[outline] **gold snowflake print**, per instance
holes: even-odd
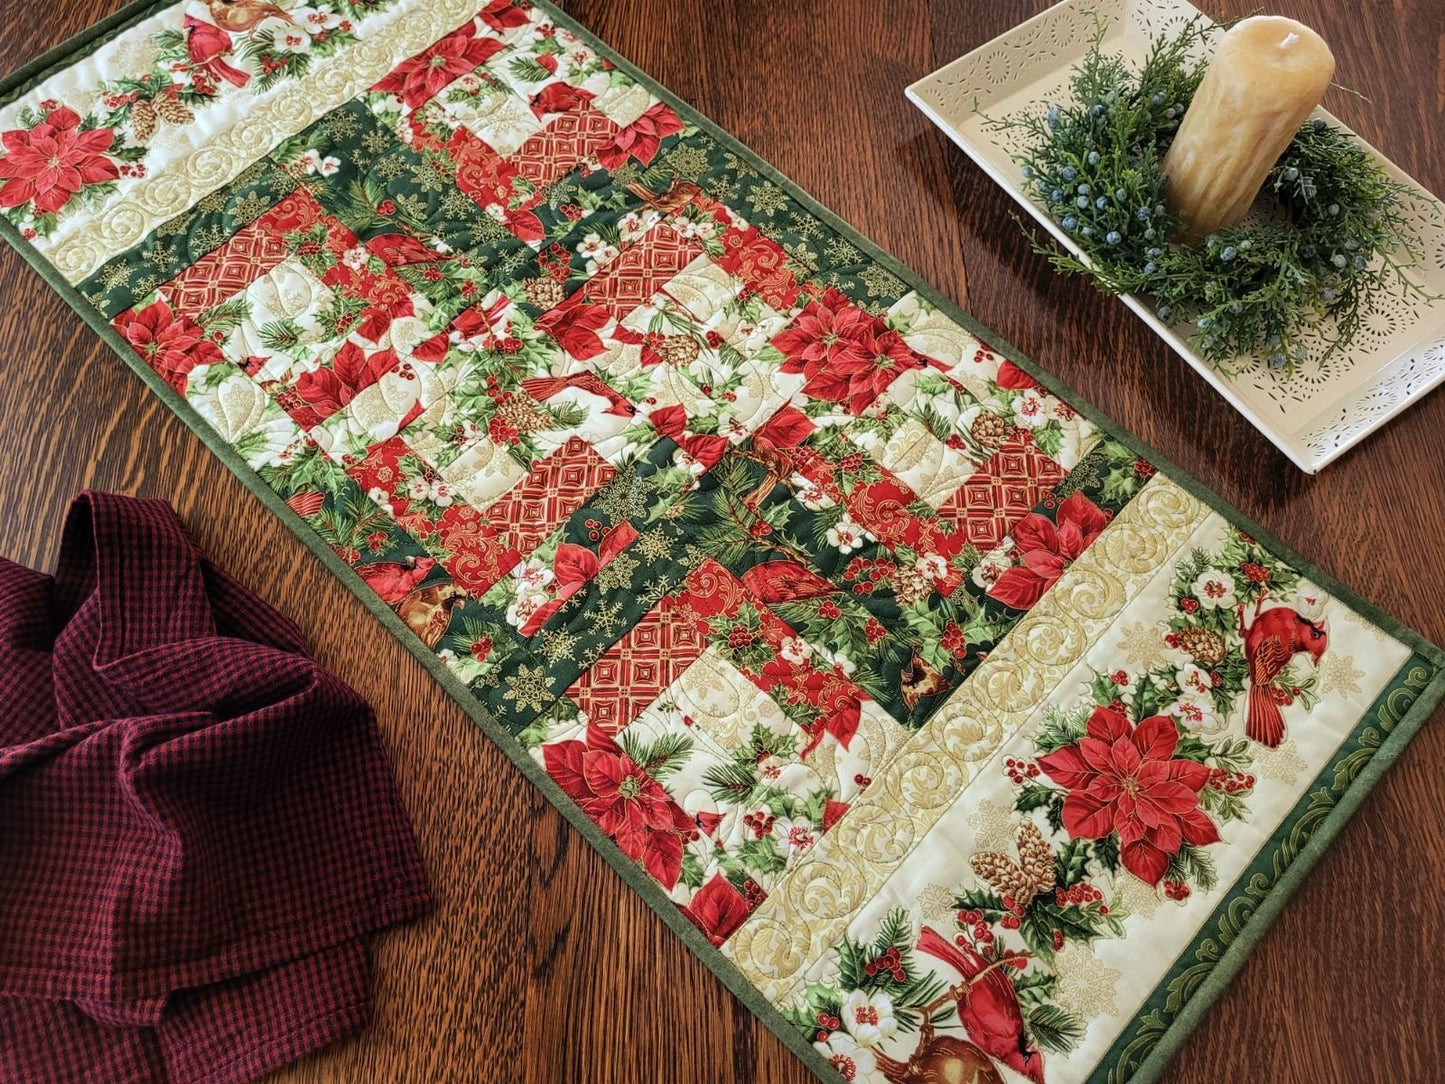
[[[672,542],[668,535],[659,527],[652,527],[645,532],[636,540],[634,547],[645,559],[652,561],[662,560],[672,552]]]
[[[855,265],[861,263],[863,259],[862,253],[851,243],[841,237],[833,237],[826,244],[827,255],[832,263],[847,265]]]
[[[407,168],[407,163],[399,154],[389,154],[376,162],[372,168],[372,173],[377,177],[386,181],[394,180],[405,172]]]
[[[443,173],[432,161],[425,161],[411,168],[411,179],[416,188],[423,192],[442,192],[447,186],[448,178]]]
[[[1160,631],[1141,622],[1137,622],[1123,628],[1119,646],[1131,667],[1141,670],[1151,670],[1166,660],[1166,644]]]
[[[128,264],[119,263],[105,266],[98,278],[99,283],[103,289],[109,291],[125,285],[130,279],[134,272],[134,268]]]
[[[250,192],[237,199],[232,209],[233,218],[239,223],[249,223],[258,218],[273,205],[270,199],[258,192]]]
[[[321,125],[321,130],[330,138],[337,141],[343,141],[358,131],[360,124],[359,120],[355,114],[343,109],[332,113]]]
[[[611,482],[597,493],[594,501],[595,507],[615,523],[645,515],[647,508],[647,494],[633,467],[618,472]]]
[[[667,156],[667,164],[683,179],[696,181],[708,171],[709,163],[706,153],[695,147],[678,146]]]
[[[923,917],[933,922],[944,922],[954,914],[955,893],[944,886],[935,882],[925,886],[918,898],[918,904]]]
[[[878,264],[871,264],[858,275],[859,279],[868,290],[870,296],[895,296],[903,292],[904,284],[894,275]]]
[[[618,555],[605,567],[599,572],[595,579],[598,589],[604,591],[624,589],[630,584],[639,566],[639,562],[633,557],[625,553]]]
[[[1119,970],[1103,965],[1088,946],[1070,941],[1056,956],[1054,968],[1056,983],[1054,991],[1055,1000],[1075,1015],[1088,1019],[1119,1014],[1115,995],[1121,975]]]
[[[503,699],[512,701],[520,711],[534,710],[540,712],[553,699],[545,670],[542,666],[532,667],[523,664],[518,667],[517,673],[507,675]]]
[[[615,602],[599,602],[587,615],[589,630],[595,634],[601,634],[607,632],[617,624],[621,616],[622,610],[622,603]]]
[[[1008,806],[985,799],[980,802],[976,810],[965,818],[974,831],[976,847],[981,850],[1006,850],[1014,840],[1015,828],[1013,812]]]
[[[393,138],[386,132],[379,129],[367,133],[362,138],[362,145],[373,154],[378,154],[385,150],[393,144]]]
[[[789,202],[787,194],[773,182],[766,180],[751,189],[747,198],[751,207],[760,215],[770,216],[785,209]]]
[[[1160,890],[1127,873],[1119,873],[1118,898],[1129,913],[1139,915],[1146,920],[1152,919],[1163,902]]]
[[[542,635],[540,651],[547,661],[554,664],[573,656],[579,638],[567,628],[545,630]]]
[[[1354,665],[1354,656],[1326,652],[1320,663],[1320,693],[1327,694],[1336,692],[1348,695],[1358,695],[1362,691],[1358,680],[1366,675]]]
[[[1293,740],[1287,740],[1275,748],[1260,747],[1256,750],[1254,770],[1260,778],[1274,780],[1293,787],[1301,772],[1307,768],[1306,762],[1298,752],[1297,747]]]

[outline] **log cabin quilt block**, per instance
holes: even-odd
[[[1441,652],[1368,607],[1072,398],[752,155],[546,4],[492,0],[341,0],[220,4],[142,4],[10,80],[0,102],[0,208],[7,237],[419,658],[709,966],[825,1080],[1114,1084],[1152,1079],[1309,864],[1311,837],[1333,831],[1442,695]]]

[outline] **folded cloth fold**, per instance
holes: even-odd
[[[424,912],[431,905],[420,859],[367,703],[310,658],[299,628],[204,558],[165,502],[86,492],[71,505],[53,578],[0,558],[0,1081],[246,1081],[364,1024],[368,997],[367,934]]]

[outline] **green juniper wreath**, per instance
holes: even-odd
[[[1221,28],[1195,18],[1173,37],[1156,39],[1137,72],[1123,58],[1102,53],[1103,24],[1071,80],[1072,99],[1041,114],[993,120],[994,127],[1018,131],[1025,149],[1017,155],[1029,194],[1045,207],[1083,252],[1083,259],[1034,241],[1060,270],[1089,274],[1100,289],[1112,294],[1137,293],[1151,298],[1162,321],[1193,323],[1193,347],[1210,363],[1225,370],[1240,356],[1263,356],[1271,368],[1290,369],[1306,355],[1305,338],[1322,337],[1331,353],[1349,344],[1379,293],[1394,288],[1421,290],[1404,272],[1419,259],[1418,243],[1399,205],[1405,187],[1387,177],[1356,138],[1318,118],[1305,123],[1269,174],[1254,212],[1243,224],[1188,245],[1171,240],[1180,224],[1167,208],[1162,160],[1203,75],[1205,61],[1193,59],[1195,47]]]

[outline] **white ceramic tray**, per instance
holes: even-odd
[[[1303,471],[1316,472],[1445,379],[1445,305],[1400,290],[1377,307],[1348,349],[1323,360],[1321,344],[1288,375],[1269,369],[1261,358],[1239,359],[1228,377],[1204,361],[1189,345],[1189,325],[1169,326],[1159,320],[1148,303],[1129,294],[1121,299]],[[1018,135],[989,126],[992,119],[1045,110],[1050,102],[1065,101],[1072,67],[1085,55],[1099,18],[1107,24],[1103,49],[1141,62],[1151,41],[1201,13],[1184,0],[1066,0],[906,88],[908,97],[1068,250],[1083,255],[1045,211],[1024,194],[1020,167],[1012,159]],[[1420,237],[1424,260],[1412,276],[1430,294],[1445,295],[1445,206],[1371,147],[1387,174],[1411,186],[1405,207]],[[1328,112],[1315,114],[1338,124]]]

